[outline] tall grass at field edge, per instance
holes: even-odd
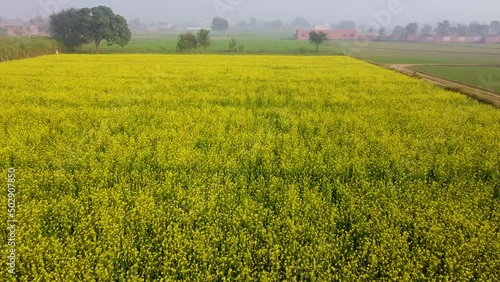
[[[12,37],[0,36],[0,62],[8,61],[39,56],[42,55],[55,54],[57,49],[59,52],[64,51],[63,47],[53,39],[46,37]]]

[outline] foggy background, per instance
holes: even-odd
[[[415,21],[427,23],[433,23],[447,19],[456,22],[465,22],[478,21],[484,23],[500,18],[500,0],[457,1],[451,0],[361,0],[350,1],[344,0],[221,0],[186,0],[180,1],[158,0],[99,0],[0,0],[0,17],[14,19],[12,18],[30,19],[37,15],[48,16],[47,11],[58,11],[63,8],[76,7],[91,7],[101,5],[109,6],[118,14],[122,15],[128,19],[140,18],[143,23],[160,21],[167,22],[180,22],[192,20],[198,22],[208,22],[215,16],[222,16],[231,21],[247,19],[253,17],[262,20],[275,20],[290,21],[299,15],[312,23],[329,22],[337,22],[341,20],[351,20],[359,24],[363,24],[373,19],[373,14],[388,9],[388,4],[392,1],[399,2],[402,12],[393,15],[391,19],[391,25],[400,24]]]

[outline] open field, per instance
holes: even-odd
[[[490,64],[500,64],[500,44],[445,44],[423,43],[385,42],[373,42],[364,43],[356,42],[335,42],[331,45],[346,51],[342,52],[351,55],[373,63],[382,64]]]
[[[320,48],[320,54],[329,55],[343,53],[377,64],[500,64],[500,44],[443,44],[421,43],[385,42],[370,41],[372,42],[329,41]],[[213,36],[212,45],[207,51],[197,50],[196,52],[216,53],[221,54],[228,53],[228,45],[231,38],[235,38],[239,46],[244,46],[244,53],[285,54],[316,54],[314,46],[307,41],[298,41],[293,39],[291,34],[281,33],[277,34],[255,33],[250,34],[240,33],[225,37]],[[106,53],[176,53],[176,34],[170,33],[158,33],[148,34],[142,33],[134,36],[129,45],[123,48],[115,46],[111,47],[104,46],[102,51]],[[92,44],[82,48],[81,52],[90,53],[94,51]]]
[[[436,76],[464,83],[495,92],[500,93],[500,66],[460,66],[414,66],[412,69]]]
[[[437,76],[445,79],[468,84],[472,86],[498,92],[498,74],[492,65],[500,65],[500,44],[445,44],[401,42],[357,41],[330,41],[322,45],[319,54],[315,52],[314,47],[307,41],[301,41],[293,40],[290,34],[282,33],[254,33],[248,34],[242,33],[224,37],[215,35],[212,40],[212,46],[206,50],[198,49],[192,52],[197,53],[228,54],[228,45],[231,38],[235,38],[238,44],[240,54],[272,54],[303,55],[329,55],[346,54],[373,63],[386,66],[391,66],[405,64],[418,64],[420,69],[436,64],[454,65],[473,64],[474,68],[465,68],[461,71],[438,71]],[[105,53],[176,53],[176,33],[142,33],[135,36],[127,47],[106,47],[101,50]],[[461,88],[453,88],[465,94],[491,104],[498,105],[497,97],[490,98],[491,94],[485,94],[473,89],[465,91]],[[93,46],[87,45],[79,51],[83,53],[94,53]],[[449,88],[453,84],[440,80],[439,84]],[[429,75],[434,75],[434,72],[425,72]]]
[[[293,39],[244,37],[213,37],[211,47],[206,50],[200,49],[195,50],[192,52],[201,53],[228,54],[229,45],[231,38],[235,38],[238,48],[242,45],[244,49],[242,53],[257,54],[300,54],[307,53],[316,54],[315,49],[308,41],[298,41]],[[125,47],[115,46],[102,46],[102,53],[177,53],[176,48],[177,40],[175,36],[168,38],[133,38],[129,44]],[[325,46],[321,51],[321,54],[338,54],[338,50],[332,47]],[[95,52],[94,46],[90,44],[81,48],[81,53],[91,53]]]
[[[0,64],[0,167],[5,173],[10,166],[16,168],[17,234],[17,278],[22,281],[153,281],[157,279],[195,281],[334,281],[384,280],[405,281],[432,280],[467,281],[500,281],[500,111],[461,95],[383,68],[343,56],[99,55],[58,55]],[[1,257],[7,257],[7,248],[2,248]]]

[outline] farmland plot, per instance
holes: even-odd
[[[177,55],[57,55],[0,64],[0,167],[6,176],[9,168],[16,169],[16,278],[22,281],[126,280],[131,281],[173,280],[202,281],[348,281],[380,279],[409,282],[422,279],[492,281],[500,279],[500,111],[456,93],[351,58],[332,57]],[[6,244],[0,253],[4,259],[10,254]],[[3,279],[14,279],[4,268]]]

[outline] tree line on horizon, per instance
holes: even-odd
[[[398,35],[419,35],[462,36],[483,36],[489,34],[500,35],[500,21],[495,20],[488,24],[482,24],[478,22],[464,23],[452,23],[448,19],[435,25],[415,22],[408,23],[407,25],[397,25],[393,27],[383,27],[376,30],[369,28],[363,31],[370,35],[381,35],[385,36]],[[286,22],[278,19],[266,21],[259,20],[254,17],[252,17],[247,20],[242,20],[234,21],[233,24],[226,26],[227,31],[230,29],[236,31],[266,30],[283,31],[287,31],[304,28],[308,28],[313,29],[316,24],[310,22],[302,17],[297,17],[290,22]],[[361,29],[362,25],[357,24],[353,21],[346,20],[342,20],[336,23],[328,24],[329,27],[335,29]],[[131,28],[139,28],[145,26],[138,17],[130,21]],[[183,24],[173,25],[177,28],[195,26],[198,24],[192,20]],[[153,22],[152,26],[164,24],[166,22]],[[228,22],[226,19],[218,18],[224,22]],[[214,26],[212,21],[212,27]]]
[[[500,21],[492,21],[489,25],[485,24],[481,24],[477,22],[473,22],[468,25],[466,24],[453,24],[448,20],[437,23],[437,26],[433,26],[429,24],[425,24],[421,26],[416,22],[409,23],[405,26],[401,25],[396,25],[392,31],[393,32],[388,33],[386,28],[381,27],[377,30],[369,29],[366,32],[369,36],[381,38],[389,36],[396,40],[405,40],[411,37],[418,36],[458,36],[462,37],[469,36],[476,36],[481,37],[489,35],[500,35]]]
[[[131,38],[130,28],[141,26],[140,20],[136,18],[128,22],[123,16],[114,14],[110,7],[100,6],[93,8],[67,9],[51,15],[48,20],[38,17],[31,19],[28,23],[39,25],[43,30],[47,30],[53,38],[64,45],[69,51],[86,44],[91,43],[95,44],[96,53],[99,53],[101,42],[106,41],[108,45],[117,44],[121,46],[128,44]],[[362,35],[366,35],[376,40],[407,40],[419,36],[474,36],[483,37],[487,35],[500,35],[500,21],[493,21],[489,24],[482,24],[478,22],[472,22],[468,24],[455,23],[445,20],[434,25],[426,24],[421,25],[415,21],[404,25],[397,25],[391,30],[383,26],[378,29],[361,30]],[[281,21],[277,20],[262,23],[253,17],[246,21],[239,21],[234,25],[230,25],[227,19],[220,17],[213,17],[211,25],[195,34],[188,32],[178,35],[177,51],[190,51],[199,47],[206,49],[210,46],[210,30],[225,36],[230,29],[237,31],[243,28],[251,29],[259,26],[264,29],[275,30],[286,25]],[[285,26],[297,28],[315,28],[307,20],[301,17],[297,17]],[[330,24],[329,27],[340,29],[357,29],[357,24],[352,21],[341,21],[335,24]],[[317,49],[324,39],[319,33],[312,35],[312,43],[316,44]]]

